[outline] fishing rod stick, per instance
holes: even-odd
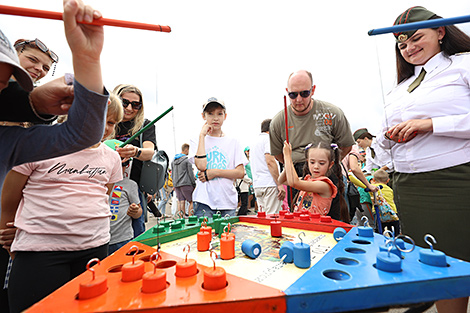
[[[158,31],[163,32],[171,32],[171,28],[169,26],[165,26],[150,24],[135,22],[111,19],[107,18],[98,18],[100,19],[95,19],[90,23],[82,21],[77,23],[92,25],[105,26],[111,26],[129,28],[144,30]],[[50,11],[34,9],[0,5],[0,14],[4,14],[11,15],[28,17],[41,18],[46,19],[63,20],[62,13]]]
[[[368,35],[370,36],[389,33],[396,33],[427,28],[433,28],[450,25],[470,22],[470,14],[465,16],[446,18],[435,19],[429,20],[416,22],[398,25],[393,26],[384,28],[374,29],[368,31]]]
[[[286,142],[289,143],[288,130],[288,113],[286,96],[284,94],[284,104],[285,122]],[[288,186],[289,189],[290,187],[290,205],[293,206],[292,199],[293,199],[292,194],[293,190],[291,186]],[[290,210],[290,207],[289,208]]]
[[[133,141],[135,138],[152,126],[159,120],[171,111],[173,110],[173,106],[172,106],[164,112],[159,116],[140,130],[119,146],[121,148]]]
[[[288,128],[288,116],[287,105],[286,96],[284,96],[284,105],[285,119],[285,123],[286,139],[287,143],[289,143]]]

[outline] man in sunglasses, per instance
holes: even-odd
[[[288,133],[289,141],[292,146],[292,156],[295,168],[299,177],[303,177],[303,167],[305,160],[304,150],[307,145],[313,142],[323,141],[329,143],[334,143],[338,145],[342,152],[341,158],[344,158],[350,151],[355,142],[351,132],[349,123],[342,110],[338,107],[330,103],[313,98],[313,93],[315,89],[311,73],[305,70],[301,70],[291,74],[288,79],[288,85],[286,89],[290,100],[290,105],[287,109],[288,127]],[[280,163],[284,163],[283,150],[283,144],[286,139],[285,113],[282,109],[272,120],[269,131],[270,139],[271,153]],[[333,208],[339,200],[335,198],[332,203],[332,210],[329,211],[333,219],[339,219],[339,210],[334,210]],[[292,199],[296,196],[297,190],[293,189],[292,195]],[[287,201],[291,201],[289,193]],[[332,178],[333,182],[337,179]]]

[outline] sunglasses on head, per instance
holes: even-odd
[[[298,97],[299,93],[302,98],[306,98],[310,96],[311,92],[311,90],[302,90],[304,91],[296,92],[288,92],[288,94],[289,98],[294,99],[295,99]]]
[[[142,102],[136,101],[130,101],[124,98],[121,98],[122,102],[124,108],[127,108],[129,104],[131,104],[133,109],[138,110],[142,107]]]
[[[17,43],[15,46],[16,47],[23,45],[28,45],[32,43],[34,43],[39,50],[46,54],[48,54],[53,61],[53,62],[57,63],[59,59],[58,55],[53,52],[53,51],[48,49],[48,48],[43,42],[36,38],[35,40],[29,40]]]

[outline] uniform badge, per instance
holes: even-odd
[[[399,42],[403,42],[407,40],[408,38],[408,36],[406,34],[402,34],[398,36],[398,40]]]

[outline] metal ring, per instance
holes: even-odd
[[[150,259],[150,261],[154,266],[154,274],[156,271],[157,265],[157,261],[162,258],[158,251],[155,252],[151,255],[149,259]]]
[[[183,252],[186,252],[186,255],[185,262],[187,262],[187,258],[190,251],[190,245],[188,244],[183,248]],[[186,251],[186,247],[187,249],[189,251]]]
[[[387,230],[383,232],[383,236],[388,239],[385,240],[390,239],[392,241],[393,241],[394,235],[394,233],[392,231],[388,230]],[[385,236],[388,235],[390,236]]]
[[[132,262],[134,265],[135,261],[135,258],[139,251],[139,249],[136,245],[132,245],[134,246],[131,246],[127,253],[128,254],[130,254],[133,249],[135,249],[136,250],[134,254],[133,255]]]
[[[95,278],[95,269],[93,268],[91,268],[91,264],[95,262],[97,262],[99,266],[100,264],[100,260],[98,258],[94,258],[90,260],[89,260],[86,266],[86,270],[91,271],[92,273],[92,280],[96,279]]]
[[[424,237],[424,241],[430,246],[430,250],[433,251],[433,245],[429,240],[431,239],[435,245],[436,243],[437,245],[437,242],[435,238],[430,234],[426,234]]]
[[[303,231],[299,233],[298,236],[298,237],[301,242],[302,245],[303,243],[302,238],[300,236],[303,234],[304,237],[306,237],[305,231],[304,233]]]
[[[414,250],[416,245],[415,246],[415,241],[410,237],[406,235],[398,235],[393,241],[393,245],[400,251],[404,253],[408,253],[413,251]],[[413,247],[407,250],[405,249],[402,250],[399,246],[396,245],[396,240],[398,239],[401,238],[407,239],[412,242]]]
[[[361,221],[363,221],[364,227],[369,227],[369,221],[367,216],[362,216]]]
[[[213,269],[216,270],[216,265],[215,261],[217,258],[218,257],[216,252],[212,250],[210,250],[210,258],[212,259],[213,263]],[[214,253],[215,257],[214,259],[213,255]]]

